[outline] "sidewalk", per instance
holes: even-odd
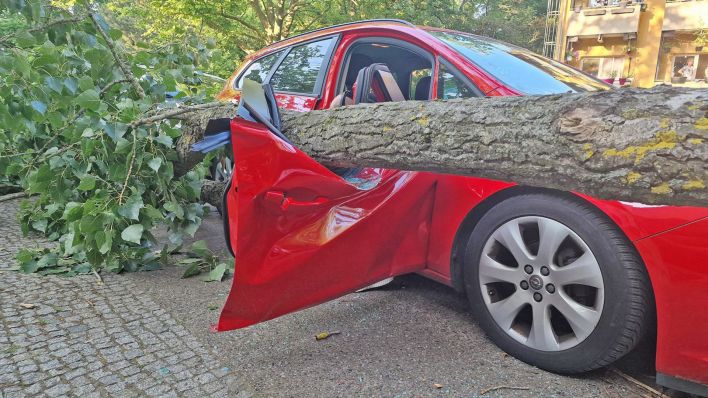
[[[107,396],[135,397],[142,396],[213,396],[246,397],[251,395],[241,387],[242,383],[233,371],[223,365],[184,327],[147,295],[140,291],[127,277],[106,274],[101,285],[93,275],[70,278],[28,275],[2,270],[14,264],[14,253],[21,247],[33,247],[44,243],[34,237],[22,237],[16,217],[20,200],[0,202],[0,336],[0,398],[41,395],[49,397],[68,396],[92,397]]]

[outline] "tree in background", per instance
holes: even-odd
[[[536,51],[540,51],[546,3],[542,0],[401,0],[392,1],[370,0],[320,0],[314,1],[286,0],[107,0],[104,6],[109,20],[126,33],[132,42],[149,41],[152,47],[175,42],[195,34],[201,37],[214,39],[221,52],[213,54],[212,62],[206,71],[225,77],[229,75],[244,55],[291,35],[329,25],[365,19],[384,18],[404,19],[416,24],[455,29],[503,40]]]

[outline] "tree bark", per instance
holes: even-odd
[[[174,173],[175,177],[181,177],[193,168],[204,159],[205,154],[191,151],[192,145],[204,137],[204,131],[209,120],[219,118],[233,118],[236,114],[236,105],[226,102],[217,106],[209,107],[192,111],[180,116],[183,117],[182,135],[176,143],[176,148],[179,158],[174,164]]]
[[[204,180],[203,183],[201,193],[201,202],[208,203],[214,206],[222,213],[222,199],[223,193],[226,187],[226,182],[210,180]]]
[[[592,93],[539,96],[485,98],[427,102],[414,101],[352,106],[303,114],[283,113],[284,133],[305,153],[327,166],[364,166],[468,175],[514,182],[525,185],[576,191],[600,198],[657,204],[708,206],[708,117],[708,90],[663,87],[650,90],[626,89]]]

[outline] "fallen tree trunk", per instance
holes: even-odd
[[[403,102],[353,106],[301,114],[287,112],[283,114],[284,133],[301,149],[319,162],[329,166],[364,166],[468,175],[515,182],[526,185],[576,191],[600,198],[622,200],[653,204],[708,206],[708,142],[708,90],[667,88],[648,90],[618,90],[595,93],[473,99],[427,102]]]
[[[204,136],[204,131],[209,120],[220,118],[230,118],[236,116],[236,107],[233,103],[216,103],[204,104],[204,108],[189,112],[182,116],[182,135],[176,143],[176,148],[179,158],[174,164],[174,173],[176,177],[182,176],[192,169],[205,158],[205,154],[198,152],[192,152],[191,148],[193,144],[201,140]]]
[[[203,183],[200,197],[202,202],[210,204],[217,208],[220,213],[223,213],[222,204],[222,200],[224,191],[226,187],[226,182],[222,181],[208,180],[204,180]]]

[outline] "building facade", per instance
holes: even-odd
[[[571,65],[607,81],[613,80],[615,85],[631,85],[637,87],[651,87],[657,84],[668,84],[681,86],[708,87],[708,0],[667,1],[663,0],[549,0],[548,16],[544,49],[545,55]]]

